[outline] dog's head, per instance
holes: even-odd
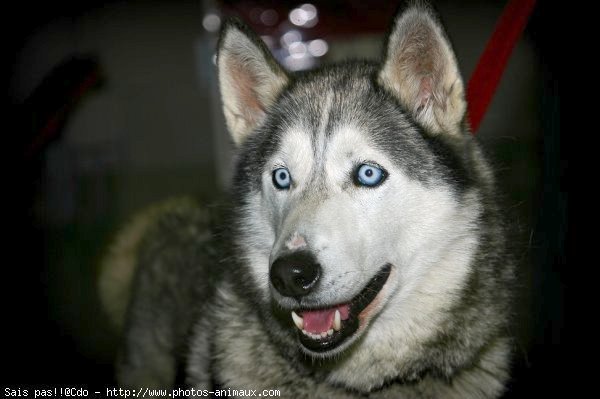
[[[330,381],[366,390],[398,375],[400,369],[412,373],[410,362],[425,355],[422,348],[441,334],[450,334],[454,308],[461,305],[479,241],[479,225],[482,213],[481,187],[492,183],[466,128],[463,83],[450,45],[436,16],[424,5],[414,5],[399,13],[387,41],[382,63],[349,62],[306,73],[290,74],[279,65],[259,39],[238,21],[224,24],[218,48],[218,74],[227,126],[238,149],[238,167],[233,190],[238,193],[239,209],[237,244],[260,302],[284,314],[287,321],[266,326],[269,331],[290,336],[301,351],[314,358],[353,358],[340,364],[330,373]],[[365,369],[378,359],[388,359],[376,372],[377,378]]]

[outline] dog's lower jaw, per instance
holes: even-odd
[[[367,329],[372,319],[374,319],[384,306],[396,286],[396,274],[395,267],[389,263],[384,265],[358,295],[348,305],[344,305],[350,314],[346,313],[341,322],[341,328],[335,328],[333,335],[319,339],[312,339],[309,334],[303,334],[298,329],[298,340],[300,348],[304,354],[312,357],[325,359],[335,357],[347,350]],[[296,327],[300,328],[297,323]]]

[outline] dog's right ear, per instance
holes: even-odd
[[[260,38],[259,38],[238,20],[232,19],[226,21],[221,31],[218,47],[217,60],[219,83],[226,123],[235,144],[239,145],[264,119],[267,110],[273,103],[288,81],[288,76],[284,70],[273,57]]]

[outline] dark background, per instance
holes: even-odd
[[[202,17],[215,7],[223,12],[242,14],[256,3],[242,2],[208,3],[196,2],[59,2],[7,4],[5,15],[13,23],[6,35],[5,87],[6,93],[5,159],[9,161],[6,197],[11,223],[3,284],[3,363],[8,366],[0,378],[1,388],[31,385],[79,385],[95,389],[114,385],[112,364],[117,340],[99,306],[95,291],[98,259],[116,228],[135,210],[169,196],[188,193],[209,201],[225,186],[228,147],[213,133],[221,121],[209,58],[216,36],[202,28]],[[519,265],[520,297],[515,326],[518,343],[513,380],[507,398],[528,397],[556,389],[564,370],[566,270],[569,243],[567,201],[567,146],[559,127],[558,57],[557,32],[553,23],[556,11],[550,2],[539,2],[510,63],[477,136],[495,161],[515,227],[514,242]],[[371,37],[359,50],[370,54],[368,45],[381,41],[395,9],[386,2],[341,2],[315,3],[323,16],[311,34],[332,40],[326,61],[336,60],[335,48],[348,48],[348,54],[357,52],[342,39],[353,32]],[[441,1],[435,2],[445,22],[467,81],[505,2]],[[111,57],[126,59],[128,42],[118,52],[102,51],[103,30],[99,30],[97,47],[83,40],[56,53],[61,56],[42,57],[55,42],[58,34],[86,36],[90,25],[104,27],[110,35],[131,15],[139,19],[131,22],[138,30],[122,31],[123,39],[147,30],[162,64],[147,72],[144,52],[131,62],[141,79],[134,88],[120,83],[127,80]],[[187,69],[168,68],[171,57],[177,57],[177,48],[190,59]],[[75,89],[89,76],[99,77],[77,98]],[[149,86],[175,91],[154,93],[158,99],[167,93],[168,102],[154,102]],[[169,43],[178,38],[178,28],[199,42]],[[276,6],[291,9],[300,3],[282,1]],[[105,140],[102,131],[116,126],[115,131]],[[116,98],[121,111],[110,108]],[[206,55],[204,63],[193,54]],[[178,17],[189,22],[179,25]],[[168,37],[162,43],[155,37]],[[42,130],[49,134],[40,140]],[[139,108],[129,108],[134,101]]]

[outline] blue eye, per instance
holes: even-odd
[[[381,168],[373,165],[367,164],[361,164],[357,169],[354,176],[355,184],[368,187],[374,187],[379,185],[386,179],[387,173]]]
[[[291,177],[289,172],[286,168],[282,167],[275,170],[272,175],[272,180],[275,187],[281,190],[289,189],[291,182]]]

